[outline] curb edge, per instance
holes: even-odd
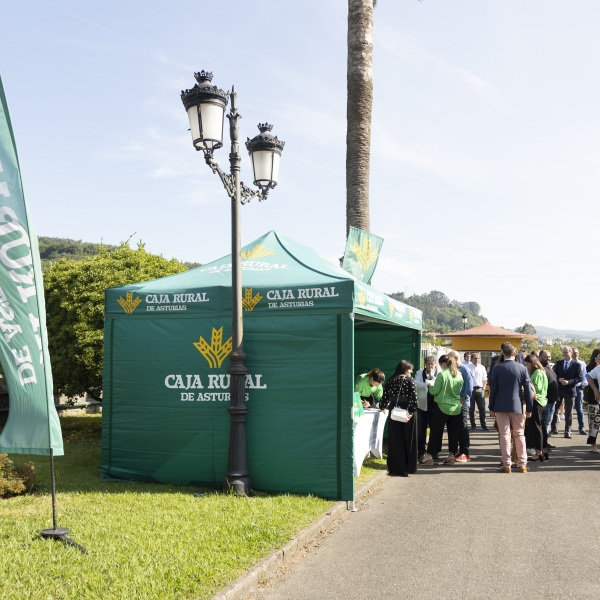
[[[212,597],[212,600],[242,600],[254,590],[262,580],[273,575],[280,566],[290,560],[300,549],[313,540],[324,530],[348,511],[346,501],[340,501],[336,503],[315,521],[305,528],[299,531],[295,537],[281,547],[270,552],[267,556],[260,560],[244,573],[222,590]],[[373,488],[377,487],[387,479],[387,471],[384,470],[366,482],[356,491],[355,502],[364,498]]]

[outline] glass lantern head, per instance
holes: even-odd
[[[267,188],[274,188],[277,184],[280,158],[285,142],[280,140],[275,136],[270,133],[273,126],[266,123],[258,125],[260,133],[252,139],[247,138],[246,147],[251,158],[253,173],[253,180],[255,185],[262,189]]]
[[[196,149],[210,152],[221,147],[223,143],[224,111],[229,99],[229,92],[225,92],[215,86],[211,85],[213,74],[203,70],[194,74],[197,84],[192,88],[181,92],[181,99],[188,115],[193,144]]]

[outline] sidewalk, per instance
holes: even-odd
[[[472,433],[471,463],[453,466],[419,467],[419,474],[407,478],[388,478],[381,491],[376,494],[319,546],[312,549],[251,597],[257,600],[297,600],[391,598],[421,599],[546,598],[588,598],[600,593],[600,581],[596,580],[600,519],[595,518],[597,497],[600,492],[600,456],[590,453],[584,437],[575,433],[572,440],[560,436],[549,438],[556,447],[549,462],[530,464],[531,473],[498,473],[500,458],[496,431]]]

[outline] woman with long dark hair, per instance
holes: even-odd
[[[532,354],[528,354],[524,360],[524,365],[528,370],[530,377],[531,384],[535,393],[533,396],[534,400],[532,415],[527,421],[528,443],[535,449],[536,455],[528,460],[543,462],[543,460],[549,458],[547,444],[547,430],[543,423],[543,414],[547,401],[548,379],[544,368],[537,357]]]
[[[460,433],[463,423],[461,414],[462,406],[460,393],[463,385],[463,378],[459,370],[455,358],[443,354],[439,359],[439,363],[442,370],[437,376],[434,385],[429,389],[435,400],[431,423],[429,441],[426,455],[420,460],[421,464],[432,465],[434,456],[441,452],[444,427],[447,423],[448,431],[448,439],[449,455],[443,464],[455,465],[455,456],[458,451]]]
[[[389,475],[406,477],[417,472],[417,422],[416,412],[418,404],[416,385],[411,376],[414,368],[413,364],[402,359],[398,364],[395,372],[386,382],[382,400],[379,405],[382,410],[393,410],[396,406],[408,410],[408,422],[403,422],[389,419],[388,432],[388,451],[387,462]]]
[[[591,451],[598,454],[600,451],[597,447],[597,438],[600,427],[600,407],[598,399],[599,395],[598,392],[599,386],[596,368],[600,366],[600,348],[593,350],[589,363],[586,368],[587,372],[586,379],[587,377],[588,386],[584,388],[588,405],[588,410],[589,430],[587,443],[591,445]],[[591,374],[595,371],[594,375]]]

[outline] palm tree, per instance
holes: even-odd
[[[370,230],[369,199],[370,150],[371,138],[371,120],[373,91],[372,68],[373,33],[373,10],[376,0],[348,0],[348,51],[347,74],[347,111],[346,206],[347,233],[350,225],[368,231]]]

